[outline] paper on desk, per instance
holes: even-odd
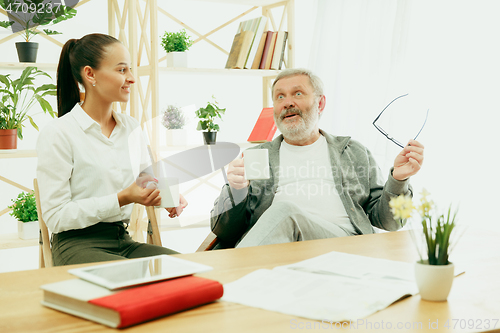
[[[414,283],[414,270],[412,264],[390,260],[367,257],[339,252],[332,252],[296,263],[281,267],[285,268],[321,274],[330,274],[341,275],[354,278],[363,279],[369,279],[384,280],[388,281],[394,279]]]
[[[410,264],[333,252],[327,254],[291,265],[277,267],[272,270],[257,270],[238,280],[224,285],[224,293],[223,300],[283,313],[317,320],[336,321],[348,321],[363,318],[384,308],[403,297],[416,294],[418,290],[412,278],[412,269]]]

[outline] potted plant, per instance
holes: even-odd
[[[397,197],[390,200],[390,205],[395,218],[406,219],[410,217],[413,210],[417,209],[421,218],[422,231],[419,234],[419,238],[412,229],[411,234],[416,245],[420,259],[415,265],[415,277],[419,290],[422,299],[433,301],[445,301],[451,289],[454,276],[454,264],[449,261],[449,256],[453,248],[451,241],[452,232],[455,231],[457,211],[451,212],[451,205],[446,214],[442,214],[436,213],[436,208],[433,202],[428,199],[429,193],[424,189],[421,194],[421,203],[418,207],[414,207],[412,203],[411,198],[402,196]],[[420,243],[424,243],[425,249],[421,250]],[[422,252],[426,253],[428,257],[423,256]]]
[[[217,131],[219,131],[219,125],[214,123],[215,118],[222,118],[223,113],[224,114],[226,109],[221,109],[216,105],[218,104],[214,97],[212,96],[214,100],[213,102],[208,102],[206,108],[199,108],[196,112],[196,117],[200,119],[197,126],[197,130],[203,130],[204,141],[206,145],[210,145],[215,144]]]
[[[187,67],[187,55],[186,51],[192,46],[193,42],[189,36],[187,36],[186,31],[183,29],[178,32],[165,32],[161,39],[161,44],[167,54],[167,67]]]
[[[183,127],[185,126],[186,120],[184,115],[182,109],[173,105],[168,105],[166,109],[162,113],[161,123],[167,130],[167,145],[177,146],[181,146],[186,144],[186,133]]]
[[[0,0],[0,6],[8,13],[9,21],[0,21],[0,26],[4,28],[11,28],[14,33],[20,32],[25,42],[16,42],[16,46],[20,62],[36,62],[36,58],[38,47],[38,43],[30,42],[31,38],[36,35],[41,33],[47,35],[52,35],[61,34],[60,32],[47,29],[41,31],[37,30],[38,25],[48,26],[52,26],[60,22],[71,18],[76,15],[76,10],[61,3],[53,3],[49,1],[33,0]]]
[[[34,239],[38,238],[39,234],[39,230],[37,210],[35,197],[33,193],[27,193],[23,192],[18,195],[17,199],[12,199],[13,205],[9,206],[13,211],[9,214],[15,217],[18,221],[18,234],[21,239]]]
[[[50,75],[34,67],[26,67],[19,78],[14,80],[10,78],[10,74],[4,75],[0,75],[0,149],[17,149],[17,138],[23,139],[22,131],[25,121],[29,120],[32,126],[38,130],[38,127],[31,116],[26,113],[37,103],[38,103],[44,112],[54,117],[57,114],[53,110],[51,105],[44,97],[48,95],[56,96],[56,86],[53,84],[44,84],[36,87],[33,82],[37,76],[45,76],[51,79]]]

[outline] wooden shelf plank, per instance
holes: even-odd
[[[22,247],[33,246],[37,246],[39,241],[37,237],[37,239],[24,240],[19,238],[17,233],[13,233],[15,234],[0,234],[0,249],[5,249]]]
[[[221,69],[199,68],[182,68],[162,67],[157,68],[160,72],[179,73],[185,74],[206,75],[223,75],[244,76],[267,77],[274,77],[278,75],[280,71],[278,70],[263,70],[241,69]],[[149,66],[145,66],[138,68],[139,75],[147,75],[148,70]]]
[[[9,158],[20,158],[37,157],[36,150],[30,150],[12,149],[6,150],[8,149],[2,150],[4,149],[0,150],[0,159]]]
[[[273,5],[279,3],[285,2],[285,0],[196,0],[198,1],[207,2],[218,3],[222,3],[239,5],[260,6],[266,6]]]
[[[56,71],[57,69],[57,64],[43,63],[12,63],[0,62],[0,69],[23,69],[27,67],[36,67],[41,70],[45,70]]]

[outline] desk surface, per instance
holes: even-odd
[[[447,302],[430,302],[421,300],[418,295],[402,300],[356,324],[355,332],[385,332],[389,331],[422,332],[459,332],[485,331],[486,319],[492,325],[500,318],[500,285],[498,278],[500,271],[500,252],[498,248],[500,233],[492,232],[482,234],[469,228],[452,254],[451,260],[465,268],[466,273],[456,278]],[[225,283],[233,281],[259,268],[270,268],[299,261],[332,251],[336,251],[409,262],[416,261],[416,252],[408,231],[320,240],[249,248],[224,250],[178,255],[179,257],[213,266],[215,270],[199,275]],[[39,285],[74,278],[66,271],[80,265],[0,274],[0,332],[116,332],[104,326],[44,307],[40,303],[42,295]],[[125,331],[139,332],[287,332],[315,327],[321,331],[332,329],[329,324],[221,301],[131,327]],[[495,330],[500,332],[500,321],[497,321]],[[398,331],[397,326],[411,328]],[[429,329],[429,324],[434,328],[439,324],[439,329]],[[448,319],[448,328],[444,327]]]

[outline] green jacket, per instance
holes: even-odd
[[[326,138],[330,155],[333,176],[336,188],[350,220],[358,234],[367,234],[374,233],[373,226],[382,229],[392,231],[400,229],[403,225],[402,221],[394,219],[388,204],[390,199],[401,194],[412,195],[412,191],[408,180],[401,181],[395,180],[392,176],[392,169],[387,181],[384,186],[380,170],[371,154],[364,146],[348,137],[333,136],[320,130],[321,134]],[[271,141],[249,149],[269,149],[270,178],[263,180],[252,180],[247,188],[239,190],[231,189],[228,184],[223,186],[220,196],[216,199],[211,214],[211,228],[220,241],[220,247],[232,247],[246,234],[273,202],[279,181],[279,150],[283,136],[281,135]]]

